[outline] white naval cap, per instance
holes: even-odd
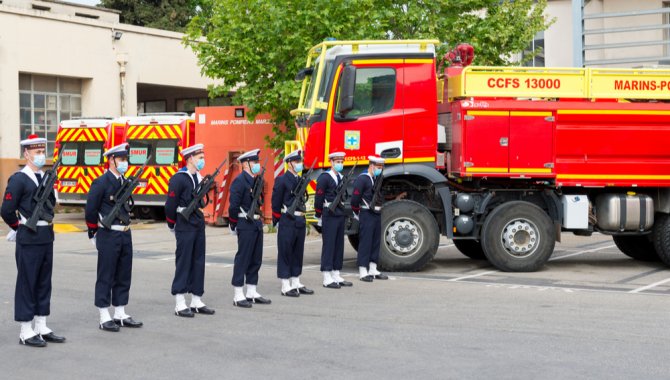
[[[105,157],[111,157],[109,156],[117,157],[128,156],[129,150],[129,144],[127,143],[123,143],[108,149],[104,154]]]
[[[368,156],[368,159],[371,164],[383,164],[385,163],[385,159],[378,156],[377,156],[372,155]]]
[[[331,160],[340,159],[344,159],[346,155],[344,152],[333,152],[329,154],[328,158]]]
[[[301,161],[302,159],[302,150],[297,150],[288,154],[284,157],[284,161],[286,162],[295,161]]]
[[[244,153],[238,157],[238,161],[240,162],[251,161],[258,161],[259,159],[259,155],[260,149],[254,149]]]
[[[189,156],[199,154],[204,152],[204,144],[196,144],[184,149],[183,148],[181,152],[184,159],[187,159]]]
[[[20,143],[21,147],[25,149],[36,149],[45,148],[46,146],[47,140],[46,138],[42,138],[35,134],[30,134],[27,139],[21,140]]]

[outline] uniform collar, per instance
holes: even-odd
[[[35,174],[38,173],[43,176],[43,174],[44,174],[42,170],[38,170],[37,172],[33,172],[31,168],[30,170],[30,167],[26,165],[25,167],[21,169],[21,173],[22,172],[26,175],[37,185],[39,185],[37,178]]]
[[[338,184],[341,177],[341,174],[336,172],[332,170],[329,170],[328,173],[333,179],[334,180],[336,184]]]

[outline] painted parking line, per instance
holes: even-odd
[[[565,258],[579,255],[587,253],[594,252],[598,251],[615,247],[617,245],[611,244],[606,246],[590,249],[580,251],[569,254],[564,255],[550,258],[549,261],[564,259]]]
[[[482,276],[493,273],[499,272],[501,271],[495,270],[490,270],[492,271],[487,271],[475,274],[463,276],[455,278],[448,280],[450,282],[454,282],[463,280]]]
[[[628,292],[629,293],[633,294],[634,293],[639,293],[648,290],[665,283],[670,282],[670,277],[666,279],[662,280],[648,285],[637,288]]]

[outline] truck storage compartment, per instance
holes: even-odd
[[[596,206],[597,226],[604,231],[644,231],[652,228],[654,221],[654,207],[652,198],[646,195],[640,194],[636,195],[624,194],[604,194],[597,197]]]

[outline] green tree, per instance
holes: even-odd
[[[280,147],[285,139],[294,136],[293,121],[288,111],[297,106],[300,84],[293,81],[295,73],[305,65],[306,51],[329,36],[341,40],[372,39],[407,39],[436,38],[443,42],[438,51],[440,55],[461,42],[468,42],[476,48],[475,65],[507,65],[511,63],[511,54],[520,52],[527,48],[537,32],[545,29],[550,23],[543,14],[547,0],[416,0],[412,1],[374,0],[247,0],[203,0],[198,13],[188,26],[185,42],[196,53],[203,74],[211,78],[223,79],[224,84],[210,88],[211,96],[219,96],[235,90],[234,103],[247,105],[251,110],[250,117],[262,112],[270,112],[276,123],[285,123],[288,127],[286,131],[275,129],[276,135],[268,138],[271,146]]]
[[[121,11],[120,20],[123,23],[154,28],[182,32],[186,27],[197,11],[200,0],[101,0],[99,6],[107,8]]]

